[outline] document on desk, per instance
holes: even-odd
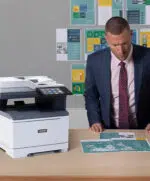
[[[108,139],[117,138],[121,138],[126,139],[124,138],[129,139],[136,139],[135,133],[131,132],[104,132],[100,133],[100,139]]]
[[[147,140],[143,140],[127,139],[122,139],[116,138],[118,139],[113,138],[115,139],[111,139],[93,140],[81,140],[82,151],[85,153],[91,153],[108,152],[114,152],[131,151],[146,152],[150,152],[150,146]]]

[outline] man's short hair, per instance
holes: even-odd
[[[105,33],[107,34],[109,31],[111,34],[118,35],[120,34],[126,29],[130,31],[130,27],[126,19],[125,19],[121,17],[115,16],[117,17],[113,17],[109,19],[106,23],[105,28]]]

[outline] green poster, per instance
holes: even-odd
[[[70,10],[71,14],[71,24],[74,25],[94,25],[95,23],[95,10],[96,12],[95,0],[71,0],[71,8],[70,6],[71,12]]]

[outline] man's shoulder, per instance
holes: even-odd
[[[105,48],[94,52],[89,55],[88,54],[88,59],[95,59],[96,61],[97,57],[100,58],[102,58],[106,56],[106,55],[110,53],[110,48]]]
[[[134,43],[133,48],[136,53],[141,53],[150,52],[150,48],[149,47],[145,47],[140,45],[135,45]]]
[[[138,45],[133,45],[134,56],[138,58],[136,60],[143,63],[144,68],[145,70],[149,70],[150,72],[150,48]]]

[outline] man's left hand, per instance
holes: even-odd
[[[150,135],[150,123],[148,124],[147,125],[145,129]]]

